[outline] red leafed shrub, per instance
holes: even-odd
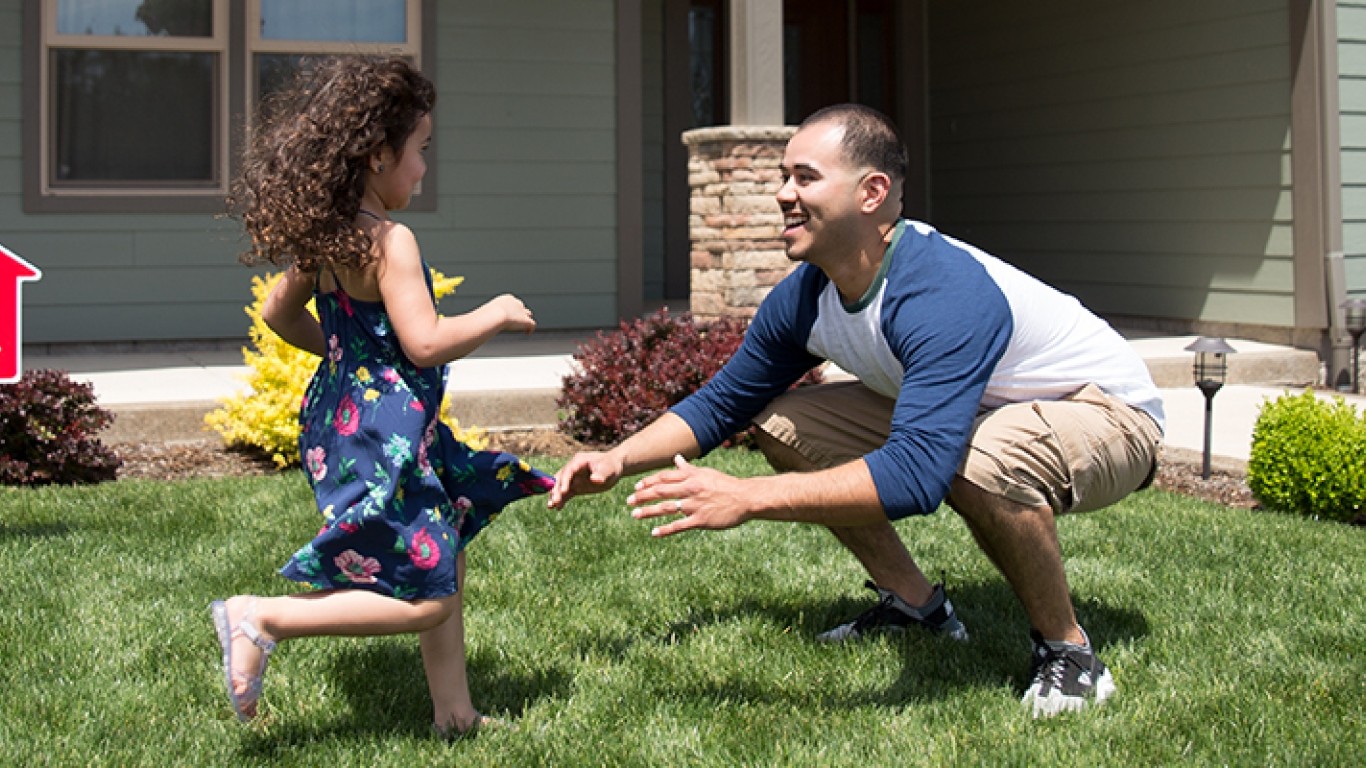
[[[94,436],[111,423],[114,416],[96,405],[92,385],[73,381],[64,372],[45,369],[27,371],[17,383],[0,385],[0,485],[23,485],[95,483],[114,479],[122,461]]]
[[[704,325],[695,321],[690,312],[671,317],[665,309],[630,323],[622,322],[618,330],[610,334],[598,333],[595,340],[581,345],[574,356],[579,370],[563,379],[562,393],[557,402],[562,414],[559,424],[561,431],[578,441],[593,445],[612,445],[633,434],[705,384],[738,349],[748,324],[742,318],[723,318]],[[813,369],[798,382],[797,386],[821,382],[820,372]],[[751,445],[747,431],[732,438],[727,445]]]

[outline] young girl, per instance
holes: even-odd
[[[265,303],[262,317],[285,341],[322,357],[302,403],[300,449],[324,524],[315,538],[298,550],[281,571],[285,577],[312,585],[317,591],[270,598],[241,595],[211,604],[229,698],[241,720],[255,717],[267,660],[277,641],[304,636],[417,633],[434,711],[434,726],[441,735],[463,734],[487,722],[472,704],[466,674],[460,586],[464,584],[465,546],[506,504],[530,494],[547,492],[554,481],[508,454],[471,451],[437,419],[445,387],[445,364],[466,355],[503,330],[533,331],[533,314],[513,295],[503,295],[464,315],[441,318],[436,312],[429,274],[412,232],[386,214],[405,207],[427,168],[423,155],[432,137],[433,85],[401,58],[348,57],[323,63],[273,103],[272,116],[254,135],[231,203],[252,238],[246,261],[289,266]],[[320,323],[306,309],[309,298],[315,299]]]

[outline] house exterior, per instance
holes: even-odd
[[[824,102],[862,100],[896,117],[916,160],[905,209],[1067,290],[1116,324],[1159,331],[1239,336],[1315,349],[1333,372],[1344,370],[1347,350],[1337,305],[1348,296],[1366,297],[1366,4],[1312,0],[1054,0],[1044,3],[971,0],[186,0],[0,0],[0,217],[0,240],[44,272],[24,293],[25,341],[30,344],[197,341],[244,338],[251,271],[234,261],[243,246],[237,225],[220,217],[245,116],[299,56],[381,50],[412,56],[438,85],[434,169],[404,220],[413,227],[432,266],[467,280],[442,309],[455,313],[504,291],[516,292],[535,308],[542,329],[606,328],[652,304],[689,301],[695,291],[699,218],[690,214],[688,130],[705,127],[774,137]],[[760,208],[766,191],[748,188],[749,203]]]

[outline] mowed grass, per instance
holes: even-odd
[[[428,701],[416,638],[310,639],[284,643],[271,661],[259,723],[241,726],[226,704],[208,601],[238,592],[277,594],[296,588],[274,572],[318,524],[301,474],[271,477],[167,482],[127,481],[85,488],[0,489],[0,762],[17,765],[752,765],[1357,765],[1366,753],[1366,531],[1337,524],[1227,508],[1156,491],[1140,493],[1112,509],[1059,521],[1078,614],[1116,677],[1120,694],[1103,708],[1044,721],[1032,721],[1019,703],[1028,663],[1027,618],[952,511],[897,525],[928,573],[943,578],[972,638],[966,645],[919,633],[834,647],[817,644],[813,635],[868,605],[862,571],[823,529],[784,524],[753,524],[731,531],[652,540],[648,522],[628,518],[624,487],[555,512],[533,499],[513,506],[471,546],[466,614],[472,687],[478,704],[516,727],[448,745],[430,738]],[[705,462],[742,475],[768,471],[758,455],[724,450]]]

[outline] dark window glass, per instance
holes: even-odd
[[[256,70],[256,95],[258,104],[266,103],[271,95],[289,83],[297,71],[327,56],[323,55],[281,54],[257,54],[255,58]]]
[[[53,182],[214,182],[216,108],[212,97],[217,91],[217,55],[210,53],[53,49],[52,60]]]

